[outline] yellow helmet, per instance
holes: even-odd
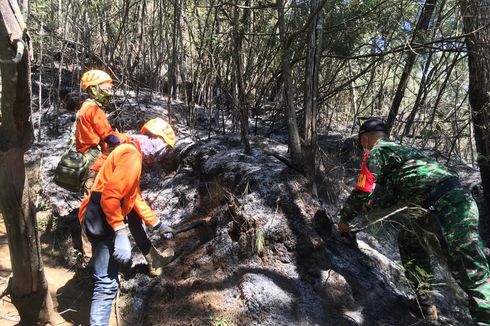
[[[95,86],[101,84],[105,82],[109,82],[112,83],[112,78],[105,72],[101,70],[91,70],[86,72],[82,75],[81,82],[81,86],[82,90],[86,90],[87,88],[91,86]]]
[[[161,118],[154,118],[145,123],[141,129],[141,134],[147,134],[149,133],[153,135],[161,137],[169,146],[173,148],[176,140],[176,137],[174,131],[168,122],[167,122]]]

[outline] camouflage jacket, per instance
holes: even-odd
[[[341,213],[340,221],[347,224],[358,215],[364,213],[372,204],[373,198],[376,205],[384,203],[378,203],[377,197],[382,198],[388,196],[392,202],[406,202],[420,205],[425,200],[430,189],[437,183],[447,177],[458,175],[441,164],[428,158],[419,149],[390,141],[386,139],[380,139],[373,148],[365,153],[360,174],[356,186],[344,204]],[[379,197],[377,193],[381,193]]]

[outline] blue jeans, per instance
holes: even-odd
[[[113,257],[114,245],[114,233],[100,239],[92,239],[92,259],[94,271],[94,287],[90,312],[90,326],[105,326],[109,325],[112,303],[117,294],[118,286],[118,272],[119,266],[117,262]]]

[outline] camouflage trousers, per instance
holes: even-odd
[[[447,247],[447,262],[452,275],[461,287],[468,295],[470,312],[476,325],[490,325],[490,273],[489,266],[484,253],[483,244],[478,232],[479,213],[477,205],[470,192],[464,188],[455,188],[443,195],[434,205],[440,227],[441,234]],[[417,237],[417,232],[401,232],[399,240],[400,254],[404,264],[409,261],[415,261],[417,265],[426,271],[431,272],[429,257],[423,254],[424,250],[420,250],[422,245]],[[414,279],[413,274],[409,271],[406,276],[416,284],[418,280]]]
[[[97,148],[92,148],[83,154],[88,161],[89,170],[85,176],[83,183],[82,192],[83,190],[84,195],[88,195],[93,184],[98,173],[98,171],[94,171],[90,168],[94,163],[97,159],[101,153],[99,149]]]

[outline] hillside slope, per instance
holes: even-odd
[[[349,186],[327,173],[319,179],[321,200],[306,192],[307,183],[304,177],[261,149],[266,148],[280,155],[287,155],[287,145],[258,137],[254,138],[252,155],[245,155],[238,139],[228,136],[193,143],[183,125],[175,124],[180,140],[173,154],[165,163],[145,171],[142,177],[143,195],[161,219],[173,225],[182,225],[203,220],[203,226],[178,235],[174,240],[163,240],[149,231],[152,240],[159,249],[173,247],[178,257],[167,266],[162,277],[150,278],[145,272],[144,259],[135,247],[132,265],[122,269],[121,295],[117,302],[120,323],[130,325],[211,325],[215,324],[258,325],[413,325],[422,321],[414,296],[404,277],[393,237],[377,237],[364,232],[359,233],[357,247],[338,236],[335,226],[339,204],[345,197]],[[45,254],[67,267],[75,268],[79,228],[76,217],[80,196],[61,189],[52,182],[54,169],[67,141],[73,117],[69,112],[60,116],[62,131],[55,137],[48,132],[49,120],[42,125],[43,136],[26,155],[38,207],[43,241],[47,247]],[[452,282],[446,283],[443,265],[437,265],[435,280],[445,284],[437,287],[436,298],[444,325],[464,325],[470,322],[464,295]],[[336,150],[343,147],[343,139],[334,136],[324,154],[330,158],[330,171],[342,170],[348,180],[353,180],[356,172],[340,162]],[[142,120],[165,112],[155,108],[140,114]],[[76,281],[66,280],[73,287],[87,288],[89,280]],[[72,313],[69,319],[75,324],[87,319]],[[131,123],[125,130],[134,132],[138,125]]]

